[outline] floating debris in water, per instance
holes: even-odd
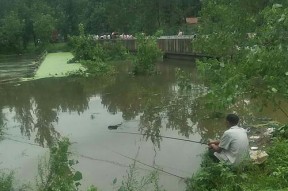
[[[121,127],[122,123],[115,125],[109,125],[108,128],[110,130],[116,130],[120,125]]]

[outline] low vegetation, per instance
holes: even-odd
[[[157,60],[161,58],[162,54],[161,50],[158,48],[157,43],[157,35],[153,36],[146,37],[144,34],[141,34],[137,35],[137,50],[135,58],[133,64],[134,62],[134,68],[133,72],[135,75],[144,74],[150,74],[154,72],[155,72],[155,68]]]
[[[116,191],[145,191],[149,190],[158,191],[164,191],[164,189],[159,184],[159,176],[158,171],[155,170],[148,174],[149,175],[141,176],[139,175],[137,170],[136,167],[136,162],[135,160],[133,164],[129,166],[129,171],[128,169],[127,174],[122,182],[120,188]]]
[[[56,190],[70,191],[77,190],[77,187],[82,184],[79,183],[82,178],[82,174],[78,171],[73,170],[72,166],[78,162],[74,160],[69,159],[69,154],[68,149],[70,145],[69,139],[65,138],[62,140],[58,141],[56,145],[52,146],[50,149],[50,156],[47,162],[44,158],[38,167],[39,177],[37,183],[37,191],[58,191]]]
[[[93,77],[103,75],[110,76],[114,74],[115,70],[113,66],[110,61],[118,60],[116,61],[124,60],[131,56],[123,45],[120,39],[116,39],[108,41],[103,40],[94,40],[92,36],[85,35],[84,31],[84,27],[81,23],[79,26],[79,36],[72,36],[69,43],[73,53],[74,57],[70,62],[79,62],[87,69],[84,71],[79,71],[75,73],[71,74],[72,75],[88,76]],[[148,37],[143,34],[139,34],[136,39],[137,49],[136,54],[133,58],[133,74],[137,75],[144,74],[150,74],[155,72],[156,64],[157,60],[162,57],[162,53],[157,44],[157,35]]]
[[[68,52],[70,51],[70,47],[69,47],[68,43],[64,42],[62,43],[52,43],[48,44],[45,48],[48,53],[64,52]]]
[[[102,76],[104,75],[109,76],[113,75],[115,73],[115,69],[113,65],[108,61],[114,60],[125,59],[128,54],[127,50],[125,49],[123,45],[116,41],[106,42],[98,40],[94,40],[91,36],[84,34],[84,25],[80,24],[79,29],[80,36],[74,36],[70,37],[69,45],[70,45],[72,53],[74,58],[68,62],[80,62],[84,66],[85,70],[81,70],[69,75],[76,75],[89,77]]]
[[[7,174],[8,173],[2,172],[0,170],[0,190],[7,191],[5,190],[9,191],[12,190],[13,186],[13,173],[11,172]]]

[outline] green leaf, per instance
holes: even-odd
[[[75,185],[77,187],[81,185],[81,183],[80,182],[76,182]]]
[[[74,174],[73,180],[76,181],[78,181],[82,179],[82,173],[78,171]]]
[[[69,160],[68,162],[69,166],[71,166],[75,164],[74,160]]]
[[[272,90],[272,92],[276,93],[278,90],[275,88],[270,89]]]
[[[117,190],[120,191],[127,191],[127,189],[123,186],[122,186]]]

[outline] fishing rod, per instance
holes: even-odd
[[[200,144],[204,144],[206,145],[208,144],[200,141],[195,141],[187,139],[178,138],[167,136],[156,135],[154,136],[164,138],[177,140],[191,142]],[[114,133],[126,134],[141,135],[150,135],[146,133],[146,134],[131,132],[116,132]]]

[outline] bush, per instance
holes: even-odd
[[[44,160],[39,166],[38,169],[39,178],[38,179],[38,191],[59,191],[57,190],[66,191],[76,191],[78,186],[80,185],[80,181],[82,178],[82,174],[78,171],[73,170],[72,167],[78,161],[70,160],[69,159],[68,149],[70,145],[69,139],[65,138],[60,141],[50,149],[50,157],[48,162]]]
[[[136,168],[136,161],[133,161],[135,162],[131,165],[129,165],[129,170],[127,171],[127,175],[122,182],[121,187],[117,190],[120,191],[144,191],[149,190],[160,191],[164,191],[164,190],[160,184],[159,186],[159,172],[156,170],[155,170],[148,174],[142,177],[140,177]],[[117,180],[115,177],[114,181],[115,183],[113,184],[116,184]]]
[[[127,50],[126,49],[120,41],[115,40],[107,41],[95,40],[92,36],[84,34],[84,28],[80,23],[79,28],[80,36],[75,36],[69,37],[69,45],[71,48],[72,52],[74,56],[74,60],[78,61],[83,60],[87,60],[96,61],[100,59],[104,62],[108,60],[122,60],[126,58],[128,54]]]
[[[108,59],[111,60],[125,60],[128,56],[129,55],[127,50],[119,40],[115,40],[111,41],[105,41],[102,46],[104,51],[105,51],[106,55],[108,55]]]
[[[137,49],[136,58],[134,62],[134,74],[148,74],[154,72],[157,59],[161,57],[162,53],[157,44],[157,38],[152,36],[151,37],[147,37],[142,34],[138,34],[140,35],[137,35]]]
[[[121,59],[125,59],[128,54],[125,48],[120,42],[114,41],[107,42],[105,41],[94,40],[92,36],[86,35],[84,33],[84,27],[80,23],[79,28],[80,34],[79,36],[75,36],[68,38],[70,39],[69,43],[71,47],[74,58],[68,62],[80,62],[86,69],[85,71],[81,70],[77,71],[78,72],[69,73],[70,76],[84,76],[88,77],[105,76],[112,75],[116,72],[113,66],[107,63],[108,60]]]
[[[51,53],[60,52],[69,52],[70,50],[70,48],[67,43],[51,43],[47,44],[46,48],[47,52]]]
[[[70,41],[69,43],[71,47],[73,56],[74,56],[75,61],[86,60],[96,60],[100,59],[103,61],[105,61],[107,57],[106,53],[104,51],[103,47],[99,44],[94,41],[90,37],[86,36],[82,36],[78,37],[79,36],[73,36],[75,37],[70,37]]]
[[[115,72],[115,70],[113,66],[105,63],[103,61],[99,60],[91,61],[92,60],[88,60],[84,61],[84,59],[81,63],[87,70],[85,71],[86,75],[84,76],[91,77],[102,76],[106,76],[113,75]]]
[[[9,191],[12,190],[13,186],[12,187],[13,179],[13,173],[5,174],[7,173],[0,172],[0,190],[3,191],[7,191],[5,190]]]
[[[245,174],[243,174],[239,173],[239,169],[241,169],[239,166],[237,169],[233,169],[232,167],[227,165],[223,163],[217,163],[213,162],[211,158],[207,155],[209,154],[207,152],[204,156],[203,154],[203,160],[201,166],[201,170],[196,174],[189,180],[187,182],[187,191],[212,191],[210,190],[217,191],[232,191],[230,190],[236,191],[240,190],[239,191],[243,190],[241,186],[240,182],[246,178]]]
[[[101,44],[95,42],[92,37],[84,34],[84,27],[81,23],[79,26],[79,31],[80,35],[79,36],[75,36],[69,37],[69,45],[71,48],[72,54],[74,55],[74,59],[77,61],[84,60],[97,60],[102,59],[100,60],[105,61],[107,57],[106,53],[105,53]]]

